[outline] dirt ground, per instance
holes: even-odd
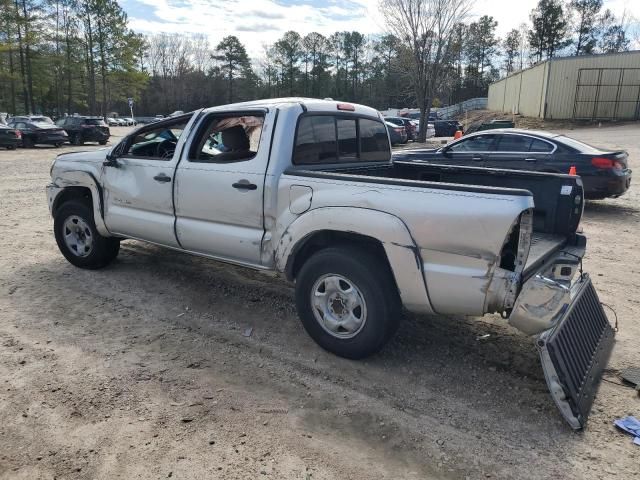
[[[54,155],[80,147],[42,148],[0,152],[0,478],[5,479],[260,479],[447,479],[512,478],[543,479],[640,478],[640,448],[612,426],[613,419],[629,414],[640,416],[640,398],[632,389],[619,385],[618,371],[625,366],[640,366],[640,296],[640,191],[635,184],[623,198],[588,203],[583,224],[590,241],[584,267],[591,273],[602,300],[616,309],[621,326],[616,346],[585,432],[574,433],[562,420],[548,393],[531,338],[521,335],[496,317],[476,318],[407,315],[391,343],[378,356],[359,362],[340,359],[319,349],[304,332],[295,314],[291,286],[277,279],[133,241],[124,241],[118,261],[102,271],[84,271],[67,264],[55,245],[44,190]],[[571,131],[572,136],[592,143],[629,149],[632,166],[640,167],[640,125]],[[126,129],[115,127],[112,144]]]

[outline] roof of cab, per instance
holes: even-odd
[[[211,112],[235,110],[240,108],[242,109],[254,107],[259,108],[268,108],[270,107],[282,109],[293,108],[300,108],[310,111],[337,111],[349,113],[354,113],[377,117],[380,117],[379,112],[373,108],[349,102],[343,102],[334,100],[299,97],[287,97],[271,99],[255,100],[246,102],[223,105],[208,108],[203,111],[206,113]],[[338,110],[338,104],[347,104],[353,106],[355,111]]]

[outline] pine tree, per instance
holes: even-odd
[[[531,13],[532,29],[529,31],[528,36],[532,55],[537,62],[545,58],[548,59],[552,58],[562,49],[568,46],[572,42],[568,37],[569,26],[566,19],[563,7],[559,0],[540,0],[537,6]]]
[[[575,43],[576,47],[574,55],[587,54],[593,53],[597,43],[597,26],[598,14],[602,7],[603,0],[571,0],[570,7],[577,13],[577,21],[575,27],[576,38]]]

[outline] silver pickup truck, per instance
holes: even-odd
[[[497,312],[527,335],[534,336],[550,391],[561,412],[574,429],[583,427],[615,337],[588,276],[581,270],[586,241],[578,228],[584,204],[581,178],[574,176],[433,165],[393,160],[385,125],[378,111],[359,105],[313,99],[287,98],[220,106],[180,115],[136,129],[113,148],[59,155],[53,165],[47,193],[57,243],[63,255],[75,266],[92,269],[104,267],[117,257],[121,239],[135,239],[259,270],[276,271],[295,283],[296,306],[305,329],[320,346],[338,355],[358,359],[380,350],[400,324],[402,308],[426,314],[458,314],[476,316]]]

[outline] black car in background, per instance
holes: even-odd
[[[408,137],[404,125],[397,125],[393,123],[385,121],[391,144],[393,145],[402,144],[406,144],[408,141]]]
[[[76,145],[81,145],[87,142],[96,142],[104,146],[108,141],[110,136],[110,132],[109,128],[102,117],[74,116],[68,116],[57,121],[56,124],[64,129],[68,135],[71,144]]]
[[[67,133],[61,128],[48,122],[15,120],[13,117],[8,125],[14,129],[19,130],[21,134],[22,146],[26,148],[31,148],[38,144],[54,145],[57,148],[68,141]]]
[[[15,116],[11,117],[8,121],[10,123],[15,123],[20,121],[27,122],[42,122],[52,124],[54,123],[50,117],[42,115],[28,115],[26,116]]]
[[[424,161],[436,164],[470,166],[569,174],[572,165],[583,181],[586,199],[601,199],[609,197],[617,197],[625,193],[630,185],[632,172],[628,167],[628,152],[596,148],[566,136],[547,132],[516,129],[499,129],[470,134],[437,150],[422,149],[405,151],[394,154],[394,160]]]
[[[410,118],[406,117],[385,117],[384,120],[385,121],[404,128],[407,135],[408,140],[415,141],[417,138],[418,132],[416,126]]]
[[[6,125],[0,124],[0,147],[3,147],[12,150],[21,145],[22,143],[21,131]]]
[[[435,129],[435,137],[453,137],[458,129],[464,134],[464,127],[459,121],[455,120],[436,120],[432,122]]]

